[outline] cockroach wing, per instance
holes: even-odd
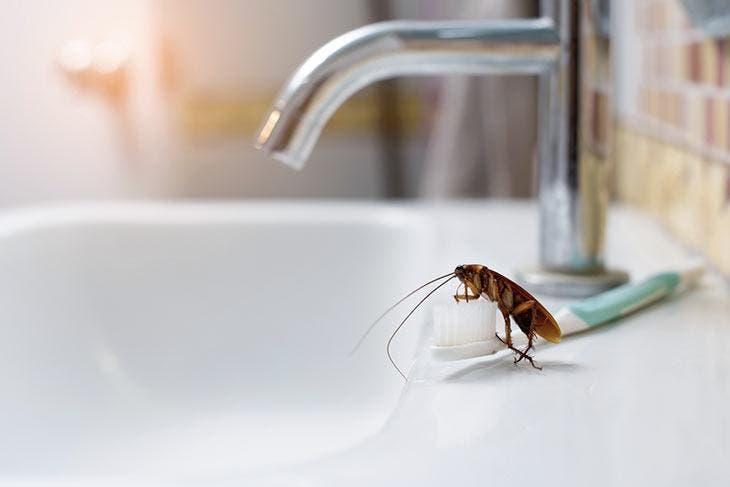
[[[533,300],[535,303],[534,321],[533,319],[532,326],[536,334],[548,341],[553,343],[557,343],[561,341],[562,332],[557,322],[550,312],[530,293],[518,284],[504,276],[494,271],[491,271],[510,285],[514,294],[520,296],[522,302]],[[518,322],[522,330],[522,328],[525,323]],[[526,314],[519,317],[523,319]],[[517,322],[519,319],[512,317]]]
[[[536,318],[534,325],[535,332],[540,336],[546,340],[553,343],[558,343],[561,341],[562,333],[558,324],[554,317],[541,305],[542,313],[539,313],[540,316]]]

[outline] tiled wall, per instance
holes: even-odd
[[[632,10],[627,17],[633,21],[628,25],[618,24],[616,35],[629,35],[636,40],[635,55],[632,96],[623,103],[624,109],[619,111],[615,140],[616,183],[618,198],[649,210],[664,222],[666,226],[691,245],[701,249],[725,272],[730,273],[730,38],[711,38],[692,26],[679,0],[637,0],[625,3],[627,8]],[[617,69],[630,69],[630,54],[616,57]]]

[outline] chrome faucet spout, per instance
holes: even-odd
[[[603,133],[611,127],[606,112],[609,107],[604,95],[594,90],[595,80],[583,73],[581,46],[584,32],[597,32],[594,26],[583,30],[587,9],[583,8],[585,0],[541,0],[542,17],[527,19],[431,22],[395,21],[372,24],[342,35],[320,48],[296,70],[278,96],[257,137],[256,146],[296,169],[303,167],[328,119],[353,93],[376,81],[398,76],[426,76],[450,74],[486,75],[493,74],[531,74],[539,76],[540,86],[537,154],[540,210],[540,266],[536,271],[522,272],[522,281],[534,289],[563,295],[589,295],[627,281],[626,273],[606,271],[602,257],[609,184],[605,148],[608,137]],[[595,52],[599,43],[592,41],[589,51]],[[585,64],[597,70],[595,62]]]
[[[560,54],[560,42],[552,20],[547,18],[491,21],[449,21],[445,22],[393,21],[371,24],[338,37],[320,48],[295,71],[277,98],[257,137],[256,146],[271,153],[277,159],[295,168],[301,168],[308,158],[325,124],[336,110],[353,94],[364,87],[380,80],[401,76],[428,76],[446,74],[462,74],[479,75],[505,73],[541,73],[557,62]]]

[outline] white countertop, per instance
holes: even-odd
[[[537,212],[534,204],[498,201],[449,203],[441,205],[325,202],[150,204],[109,204],[20,211],[0,216],[0,428],[0,486],[293,486],[302,487],[381,486],[524,486],[730,485],[730,292],[726,278],[710,271],[698,288],[612,324],[537,349],[535,357],[544,370],[513,364],[510,355],[436,364],[423,351],[405,389],[384,355],[385,340],[400,314],[383,323],[354,358],[346,354],[368,322],[405,290],[463,263],[482,263],[509,275],[517,268],[536,264]],[[624,208],[611,208],[606,246],[607,264],[627,270],[635,280],[679,265],[694,255],[643,214]],[[400,364],[406,364],[420,334],[416,318],[394,347]],[[543,301],[553,311],[564,302],[546,297]]]
[[[703,279],[700,287],[615,323],[564,340],[560,345],[542,345],[534,356],[544,370],[513,365],[510,357],[474,359],[452,364],[431,363],[425,351],[395,413],[378,435],[345,453],[311,465],[261,478],[262,485],[358,486],[363,485],[476,486],[540,485],[546,486],[727,485],[730,480],[730,293],[725,279],[712,272]],[[529,261],[536,237],[534,210],[527,205],[512,204],[507,211],[500,205],[466,204],[434,208],[445,239],[443,255],[451,257],[450,263],[480,262],[505,271]],[[624,208],[613,208],[608,226],[607,263],[628,270],[635,279],[686,261],[692,254],[643,214]],[[561,301],[545,299],[554,309]]]

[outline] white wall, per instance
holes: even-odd
[[[338,35],[367,23],[367,10],[364,1],[318,0],[156,0],[159,19],[165,33],[171,36],[182,51],[182,60],[187,86],[224,88],[270,89],[281,84],[296,67],[316,48]]]
[[[306,171],[294,174],[251,149],[252,134],[242,134],[241,139],[205,144],[190,144],[176,128],[174,110],[179,99],[162,97],[159,86],[158,43],[160,32],[165,28],[182,49],[187,88],[225,91],[231,88],[274,93],[289,74],[310,52],[331,37],[367,22],[362,2],[331,0],[126,0],[3,0],[0,28],[0,207],[46,201],[93,198],[196,196],[211,197],[284,196],[340,196],[375,197],[381,192],[375,137],[366,133],[348,140],[326,133]],[[103,40],[110,37],[130,40],[130,86],[127,123],[102,97],[75,91],[59,72],[55,63],[59,49],[70,39]]]
[[[258,0],[254,1],[226,0],[198,1],[158,0],[158,15],[163,32],[179,56],[177,60],[181,85],[176,96],[180,99],[200,93],[221,97],[251,99],[263,96],[271,100],[292,72],[316,49],[334,37],[367,23],[368,19],[365,2],[333,0]],[[368,198],[377,197],[383,192],[377,135],[374,129],[367,127],[362,132],[353,134],[336,134],[326,128],[308,164],[302,171],[295,172],[252,148],[253,131],[225,140],[200,141],[180,140],[173,158],[176,169],[173,192],[186,196],[305,197],[345,197]],[[267,113],[257,115],[262,119]]]
[[[148,11],[144,0],[129,0],[101,1],[87,0],[42,1],[4,0],[0,17],[0,174],[0,204],[18,204],[58,198],[99,197],[127,195],[136,191],[132,176],[123,163],[117,137],[108,109],[98,100],[77,96],[66,84],[54,64],[58,50],[67,40],[82,36],[101,36],[114,31],[126,32],[144,42]]]

